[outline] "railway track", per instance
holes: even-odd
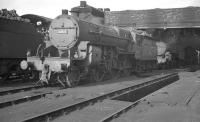
[[[46,96],[47,94],[51,94],[53,91],[61,89],[62,88],[53,87],[53,85],[50,85],[50,87],[39,86],[35,86],[35,85],[33,86],[29,86],[17,88],[6,90],[4,90],[0,91],[0,97],[1,95],[0,102],[0,108],[2,108],[18,104],[39,99]]]
[[[45,87],[42,85],[32,85],[34,84],[26,86],[14,88],[11,89],[11,88],[7,90],[0,90],[0,96],[11,94],[12,94],[20,92],[28,91],[36,89],[39,89]],[[60,85],[57,83],[55,84],[49,84],[48,87],[54,87]]]
[[[29,91],[30,90],[42,88],[44,86],[39,86],[31,85],[33,86],[29,86],[17,88],[6,90],[4,90],[0,91],[0,96],[11,94],[25,91]]]
[[[94,106],[99,103],[101,103],[106,100],[112,99],[121,99],[120,97],[131,92],[131,93],[135,91],[136,92],[140,91],[142,89],[147,89],[155,85],[163,85],[163,86],[173,82],[176,80],[178,80],[178,74],[176,73],[172,73],[174,74],[170,74],[163,77],[152,80],[139,84],[131,86],[118,90],[102,95],[100,95],[91,99],[86,100],[76,103],[63,107],[57,108],[48,112],[44,113],[29,117],[23,119],[22,122],[26,122],[45,121],[49,121],[54,120],[61,116],[65,116],[68,115],[73,112],[83,110],[89,106]],[[132,102],[120,110],[111,115],[107,117],[102,117],[104,118],[100,121],[103,122],[109,121],[123,113],[129,109],[135,106],[139,101],[139,99],[140,99],[146,95],[148,94],[142,94],[141,98],[136,98],[138,99],[133,102]],[[151,92],[153,92],[152,90]]]

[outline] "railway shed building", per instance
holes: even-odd
[[[185,65],[198,64],[198,55],[197,50],[200,50],[200,7],[186,7],[184,8],[158,9],[160,8],[145,10],[136,10],[114,11],[110,11],[105,13],[105,24],[119,26],[119,27],[128,28],[135,28],[144,30],[151,34],[152,36],[158,40],[166,43],[167,47],[166,51],[170,51],[174,56],[174,60],[177,60],[174,62],[176,62],[181,65]]]

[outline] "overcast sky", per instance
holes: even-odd
[[[48,17],[50,18],[54,18],[61,13],[61,9],[66,9],[70,10],[72,7],[79,6],[80,2],[80,0],[0,0],[0,9],[4,8],[11,9],[16,9],[18,14],[20,15],[27,14],[35,14]],[[113,11],[128,10],[148,9],[157,8],[177,8],[191,6],[199,6],[200,8],[200,0],[86,0],[88,5],[90,5],[97,8],[110,8],[112,12]]]

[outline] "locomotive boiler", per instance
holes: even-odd
[[[41,74],[38,81],[49,83],[49,81],[53,81],[57,80],[59,82],[64,86],[74,86],[78,84],[81,79],[89,79],[92,81],[100,81],[107,77],[117,77],[121,75],[128,75],[132,72],[136,70],[136,64],[142,56],[138,56],[141,54],[142,48],[137,48],[143,45],[142,41],[140,41],[136,46],[136,37],[128,30],[122,29],[117,27],[101,25],[89,22],[67,14],[67,11],[63,11],[63,14],[55,18],[51,23],[49,29],[49,35],[47,35],[45,40],[43,44],[38,47],[37,52],[35,56],[28,56],[26,61],[21,62],[21,68],[32,70],[36,75]],[[145,41],[144,45],[148,45],[148,40],[152,43],[150,39],[145,40],[144,36],[140,39]],[[156,48],[150,48],[146,47],[146,53]],[[152,58],[153,62],[157,59]],[[138,49],[139,53],[135,53]],[[152,54],[156,57],[155,53]],[[147,59],[143,59],[148,61],[148,56]],[[148,68],[152,68],[150,65]]]

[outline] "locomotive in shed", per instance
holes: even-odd
[[[67,11],[63,9],[63,13],[54,19],[51,23],[49,29],[49,34],[46,38],[44,42],[39,46],[35,55],[29,56],[27,57],[27,61],[21,61],[21,68],[25,70],[30,70],[36,74],[36,75],[42,83],[50,81],[56,81],[60,82],[64,86],[69,86],[69,87],[77,85],[81,79],[89,79],[93,81],[102,81],[106,77],[117,77],[122,75],[128,75],[132,72],[135,72],[149,70],[155,68],[156,64],[156,60],[157,52],[156,42],[151,38],[136,31],[131,31],[112,26],[107,26],[84,20],[76,16],[68,15]],[[39,78],[39,74],[41,74]]]
[[[36,30],[36,21],[40,21],[48,23],[51,23],[46,18],[36,15],[28,15],[18,16],[14,10],[8,11],[7,9],[3,9],[3,11],[0,10],[0,53],[0,83],[7,83],[8,80],[13,79],[18,77],[19,78],[27,79],[29,78],[28,73],[25,73],[26,71],[21,70],[19,64],[22,60],[26,60],[27,54],[26,55],[27,50],[31,50],[31,52],[35,54],[37,46],[43,41],[44,36]]]

